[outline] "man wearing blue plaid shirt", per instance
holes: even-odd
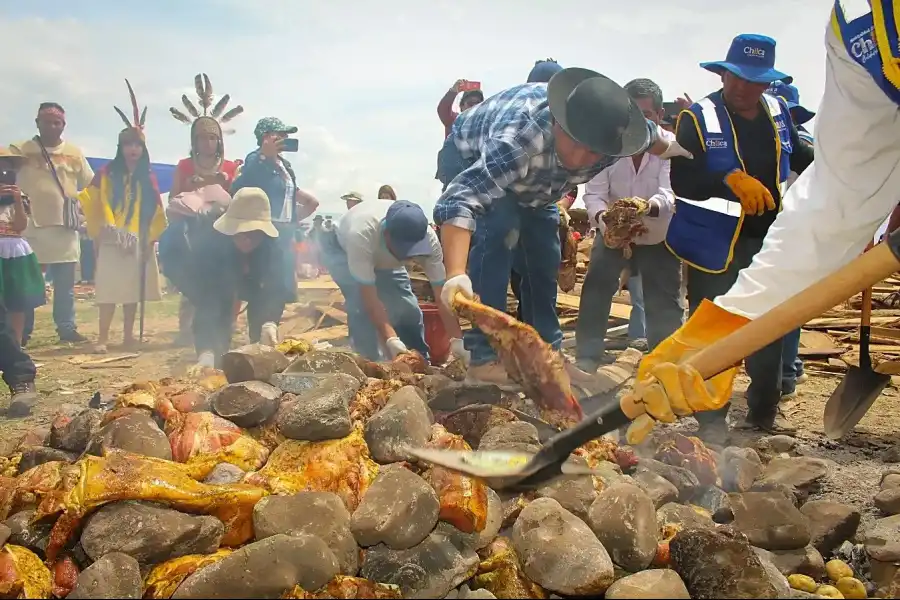
[[[622,87],[606,77],[584,68],[565,68],[548,82],[519,85],[496,95],[459,116],[445,142],[440,170],[445,189],[434,210],[435,222],[440,225],[447,277],[441,299],[447,303],[458,292],[470,297],[477,293],[485,304],[505,311],[511,267],[522,274],[522,317],[555,349],[559,349],[563,337],[556,312],[557,274],[560,262],[559,214],[555,204],[565,191],[590,179],[622,157],[646,151],[664,158],[690,155],[676,143],[660,139],[655,125],[647,120]],[[511,383],[483,334],[475,328],[466,334],[465,345],[471,352],[470,381],[506,385]]]

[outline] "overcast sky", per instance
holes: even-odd
[[[440,191],[433,177],[443,131],[435,112],[437,101],[458,77],[481,81],[487,95],[523,81],[535,60],[551,56],[563,65],[592,68],[623,84],[635,77],[648,77],[660,84],[668,101],[687,91],[696,99],[718,88],[718,77],[697,67],[700,61],[723,59],[733,36],[743,32],[767,34],[777,40],[777,67],[794,76],[804,105],[815,111],[824,84],[824,34],[831,3],[819,0],[699,0],[614,2],[610,0],[456,0],[310,1],[302,0],[144,0],[45,1],[0,3],[0,34],[6,54],[0,64],[3,97],[0,115],[0,143],[6,144],[32,136],[37,105],[42,101],[57,101],[67,109],[67,139],[81,146],[89,156],[112,156],[121,122],[111,107],[115,104],[130,114],[124,78],[131,80],[142,106],[148,106],[147,139],[153,161],[174,162],[189,150],[189,128],[170,117],[168,107],[179,106],[182,92],[193,98],[193,75],[207,72],[218,94],[228,93],[247,110],[232,123],[238,132],[225,140],[228,158],[242,157],[256,145],[251,132],[258,117],[275,116],[299,127],[300,152],[293,158],[300,185],[318,196],[326,209],[341,210],[340,194],[353,189],[373,198],[380,184],[391,183],[401,197],[431,208]]]

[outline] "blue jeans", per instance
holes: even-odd
[[[644,300],[642,280],[640,275],[634,275],[629,278],[627,285],[631,302],[632,309],[630,315],[627,332],[629,340],[634,340],[646,338],[646,319],[644,307]]]
[[[504,197],[494,201],[484,215],[479,216],[471,244],[468,267],[474,290],[484,304],[506,312],[507,294],[512,267],[521,275],[521,315],[524,322],[533,326],[545,341],[558,350],[563,339],[556,310],[557,286],[556,282],[561,258],[558,230],[559,224],[559,211],[555,204],[537,208],[522,206],[515,195],[509,193]],[[465,346],[471,353],[471,364],[478,365],[496,361],[497,357],[481,330],[474,328],[465,334]]]
[[[334,232],[322,232],[317,238],[320,262],[327,268],[331,277],[339,287],[344,297],[351,345],[355,352],[370,360],[377,361],[382,359],[379,336],[363,305],[361,294],[361,284],[356,281],[351,274],[346,253],[339,244]],[[386,308],[389,321],[400,339],[408,348],[416,350],[429,359],[429,349],[425,341],[423,315],[412,289],[409,277],[405,267],[393,270],[376,270],[376,287],[379,298]]]
[[[92,240],[83,235],[80,237],[81,255],[80,261],[81,273],[81,280],[85,282],[93,282],[94,280],[96,265],[94,250],[94,244]]]
[[[46,265],[46,272],[52,280],[53,290],[53,317],[59,335],[76,331],[74,287],[75,283],[76,262],[70,263],[55,263]],[[33,332],[34,326],[34,310],[26,312],[26,320],[23,333],[23,340],[28,340]]]
[[[803,362],[799,357],[800,336],[801,330],[798,329],[786,335],[783,339],[782,358],[782,394],[789,394],[795,391],[797,379],[803,374],[804,370]]]

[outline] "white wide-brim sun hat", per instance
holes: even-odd
[[[279,233],[272,222],[270,204],[268,197],[262,189],[254,187],[247,187],[239,190],[234,196],[225,213],[215,221],[214,228],[221,233],[231,236],[241,233],[256,231],[261,231],[270,237],[277,238]]]

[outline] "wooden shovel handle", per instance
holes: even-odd
[[[869,327],[871,323],[872,297],[873,291],[871,286],[863,291],[861,310],[861,327]]]
[[[695,368],[704,379],[708,379],[737,364],[745,358],[858,293],[863,291],[896,272],[900,267],[900,263],[891,250],[888,243],[880,243],[840,269],[804,290],[727,336],[719,340],[690,357],[687,362]]]

